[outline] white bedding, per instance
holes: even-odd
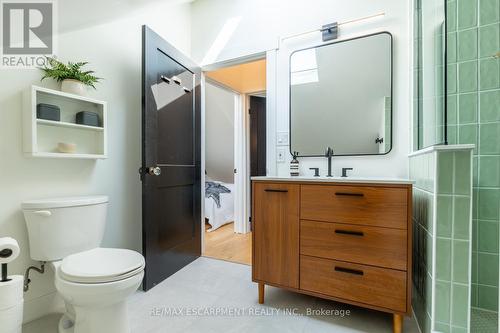
[[[207,218],[209,223],[212,227],[207,231],[213,231],[217,229],[226,224],[234,221],[234,184],[229,183],[225,183],[216,181],[218,183],[228,188],[232,193],[220,193],[220,203],[221,207],[219,209],[215,202],[212,198],[205,197],[205,218]]]

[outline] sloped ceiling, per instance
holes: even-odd
[[[266,89],[266,62],[264,58],[256,61],[215,70],[216,71],[210,71],[205,73],[209,78],[231,88],[232,89],[241,93],[249,93],[265,91]]]
[[[58,30],[62,33],[73,30],[76,30],[95,25],[101,24],[118,19],[124,16],[129,15],[135,11],[139,11],[151,5],[158,3],[175,5],[192,2],[194,0],[57,0],[57,9],[59,13],[58,18]]]

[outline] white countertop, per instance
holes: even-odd
[[[390,178],[382,177],[365,177],[367,178],[359,177],[307,177],[303,176],[293,177],[287,177],[265,176],[256,176],[251,178],[251,180],[259,181],[294,182],[320,182],[351,183],[362,183],[385,184],[413,184],[414,181],[407,179]]]

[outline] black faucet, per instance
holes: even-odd
[[[347,171],[352,170],[354,169],[352,168],[342,168],[342,176],[340,177],[347,177]]]
[[[309,168],[310,170],[314,170],[315,174],[314,172],[314,177],[318,177],[320,176],[319,173],[319,168]]]
[[[325,153],[325,157],[327,157],[328,161],[328,170],[327,177],[333,177],[332,172],[332,157],[334,153],[332,148],[330,147],[328,147]]]

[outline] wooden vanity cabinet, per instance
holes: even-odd
[[[264,303],[264,288],[265,284],[315,296],[391,313],[394,315],[394,333],[401,333],[403,316],[411,314],[411,269],[412,247],[411,209],[412,183],[376,183],[310,182],[298,180],[271,180],[252,180],[253,191],[252,212],[253,234],[252,279],[259,284],[259,302]]]
[[[254,280],[265,281],[270,284],[299,289],[299,216],[300,186],[295,184],[256,183],[253,188],[254,220],[259,222],[253,224],[253,251],[252,262]]]

